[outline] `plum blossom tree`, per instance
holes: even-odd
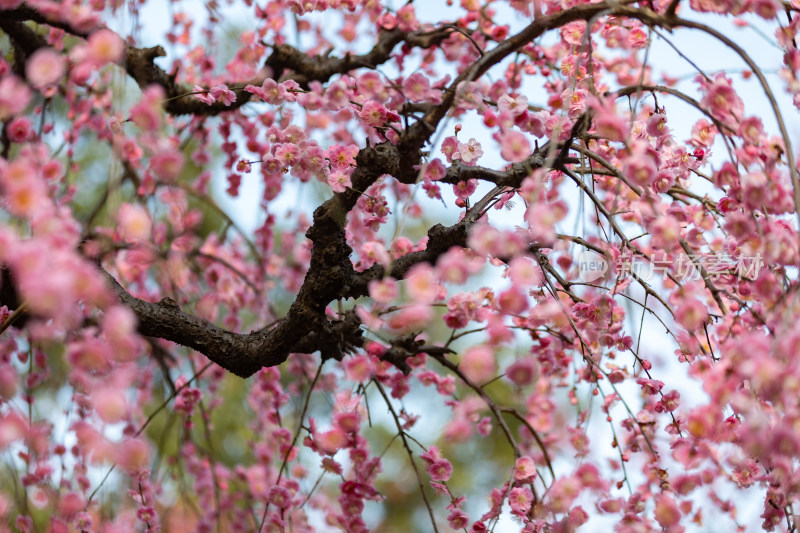
[[[798,530],[800,489],[800,298],[798,292],[800,189],[796,157],[779,99],[787,92],[800,107],[799,4],[773,0],[517,0],[463,1],[439,6],[369,0],[246,0],[242,3],[0,0],[0,451],[0,531],[40,532],[219,531],[577,531]],[[778,79],[761,70],[751,49],[709,23],[709,13],[742,26],[766,21],[774,31],[771,52],[783,60]],[[682,49],[673,32],[707,37],[736,54],[747,70],[706,70],[696,62],[703,49]],[[677,70],[693,69],[689,84],[650,59],[656,44],[678,51]],[[227,199],[258,194],[255,230],[246,229]],[[757,116],[738,90],[740,79],[755,80],[772,116]],[[157,19],[166,32],[156,38],[144,30]],[[233,12],[247,23],[231,32]]]

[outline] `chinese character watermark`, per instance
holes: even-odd
[[[736,257],[723,252],[714,253],[670,256],[664,252],[650,254],[649,258],[633,255],[629,253],[621,255],[613,267],[613,273],[618,277],[633,275],[643,281],[650,281],[657,277],[664,279],[670,278],[682,282],[703,280],[703,273],[712,281],[728,275],[751,280],[756,279],[764,265],[763,259],[760,254],[749,256],[742,255]],[[580,280],[589,283],[604,277],[609,270],[609,264],[605,257],[594,252],[584,250],[577,256],[578,273]]]

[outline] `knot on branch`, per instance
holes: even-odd
[[[406,359],[413,357],[422,353],[426,353],[440,357],[447,353],[454,353],[449,348],[438,346],[425,345],[423,339],[416,339],[418,333],[412,333],[397,337],[391,341],[390,347],[379,359],[388,362],[397,368],[405,375],[409,375],[412,369]]]
[[[334,359],[340,362],[345,354],[353,353],[364,344],[363,334],[360,321],[354,311],[350,310],[345,313],[342,319],[329,321],[323,318],[310,334],[304,337],[292,348],[295,353],[312,353],[319,350],[323,360]]]

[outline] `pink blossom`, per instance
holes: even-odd
[[[232,91],[225,85],[218,85],[208,90],[211,96],[214,100],[222,102],[224,105],[229,106],[236,101],[236,94]]]
[[[333,191],[337,193],[344,193],[352,184],[350,174],[339,170],[332,172],[328,175],[327,180]]]
[[[483,109],[485,106],[483,99],[481,83],[475,82],[460,82],[456,89],[456,93],[458,100],[458,105],[466,109]]]
[[[208,105],[212,105],[216,102],[216,98],[207,90],[199,86],[195,85],[193,89],[195,98]]]
[[[497,139],[501,146],[501,157],[510,162],[519,162],[524,160],[531,155],[531,149],[529,141],[521,132],[511,130],[498,135]]]
[[[666,494],[663,493],[656,496],[655,501],[655,509],[654,514],[657,521],[663,528],[669,528],[678,524],[681,518],[681,514],[673,498]]]
[[[508,497],[510,508],[511,506],[512,514],[519,516],[524,516],[529,512],[533,501],[533,493],[529,487],[525,486],[526,487],[517,487],[511,490]]]
[[[532,239],[536,241],[548,242],[553,239],[555,234],[554,227],[556,223],[563,219],[566,215],[566,206],[561,203],[547,204],[549,203],[541,203],[532,204],[525,213],[525,218],[529,226],[529,233]]]
[[[316,436],[321,450],[330,455],[334,455],[337,451],[346,445],[347,441],[347,435],[341,428],[335,428]]]
[[[469,515],[463,511],[459,509],[454,509],[447,517],[448,522],[451,528],[456,530],[465,528],[469,523]]]
[[[131,242],[140,242],[149,238],[151,233],[152,224],[149,213],[143,206],[125,203],[120,206],[118,218],[120,233],[125,240]]]
[[[594,123],[594,127],[597,134],[611,141],[624,141],[628,134],[628,125],[624,119],[615,113],[598,113]]]
[[[522,286],[535,286],[542,282],[540,267],[527,257],[517,256],[510,261],[508,273],[511,280],[515,285]]]
[[[439,482],[448,480],[452,474],[453,468],[451,463],[447,459],[439,458],[428,465],[427,471],[433,481]]]
[[[654,182],[657,176],[657,168],[653,159],[645,154],[628,157],[626,161],[623,171],[628,178],[635,183],[641,186],[647,186]]]
[[[535,361],[529,357],[518,359],[506,369],[505,376],[517,386],[526,386],[532,384],[537,375],[537,367]]]
[[[680,224],[674,217],[668,216],[662,216],[655,219],[650,225],[649,229],[651,237],[651,245],[658,249],[670,250],[680,245],[678,243],[680,235]]]
[[[480,158],[483,154],[480,143],[479,143],[472,137],[467,143],[458,143],[458,148],[459,158],[466,163],[470,164]]]
[[[345,372],[348,378],[353,381],[362,382],[368,381],[371,378],[375,371],[374,365],[371,359],[365,355],[355,355],[345,360]]]
[[[12,74],[9,74],[0,79],[0,120],[5,120],[22,112],[27,106],[31,98],[31,94],[29,88],[18,78]]]
[[[717,118],[728,123],[735,123],[742,119],[744,107],[742,100],[732,87],[731,80],[722,73],[716,75],[712,82],[707,82],[702,78],[697,78],[701,81],[701,85],[705,90],[705,94],[700,103],[705,107]]]
[[[396,15],[397,19],[397,27],[404,32],[412,32],[419,29],[419,23],[416,17],[413,4],[406,4],[398,10]]]
[[[442,143],[441,149],[442,153],[446,156],[448,162],[451,163],[455,160],[459,159],[461,155],[459,148],[459,142],[455,136],[446,137]]]
[[[648,134],[654,137],[661,137],[670,133],[666,125],[666,116],[662,113],[654,113],[648,120],[646,126],[646,130]]]
[[[457,198],[464,199],[468,198],[476,191],[478,184],[477,179],[470,179],[461,181],[453,185],[453,191]]]
[[[373,280],[369,282],[368,287],[370,297],[377,302],[387,304],[395,300],[399,293],[397,282],[391,278],[387,278],[382,280]]]
[[[497,365],[495,356],[491,348],[483,345],[468,348],[462,356],[459,367],[466,377],[473,383],[480,385],[490,380],[495,377],[497,370]]]
[[[390,317],[387,324],[393,330],[398,333],[406,333],[416,331],[420,331],[426,327],[433,318],[433,312],[429,304],[419,304],[415,303],[407,306],[396,312]]]
[[[376,241],[369,241],[362,245],[360,252],[362,259],[366,264],[370,265],[374,263],[381,264],[384,268],[388,268],[391,263],[391,258],[383,243]]]
[[[646,32],[640,27],[632,28],[628,34],[628,46],[634,49],[642,48],[646,46],[649,39]]]
[[[423,263],[414,266],[409,271],[406,277],[405,283],[406,289],[412,300],[419,303],[431,303],[437,299],[438,291],[438,285],[436,281],[434,271],[428,264]]]
[[[706,119],[699,119],[694,125],[692,129],[692,137],[689,142],[695,146],[708,147],[712,145],[714,141],[716,133],[715,127]]]
[[[125,51],[125,45],[118,35],[112,31],[107,29],[101,29],[92,33],[88,40],[88,58],[93,62],[97,64],[116,63],[120,61]]]
[[[412,102],[421,102],[427,100],[430,89],[430,80],[423,74],[418,72],[413,74],[405,79],[403,83],[403,93],[408,100]]]
[[[706,307],[698,300],[694,298],[684,298],[675,310],[675,320],[689,331],[695,331],[701,328],[708,318],[708,312]]]
[[[34,139],[35,135],[30,119],[26,117],[16,117],[9,122],[6,127],[6,131],[9,138],[12,142],[21,143],[30,141]]]
[[[339,170],[348,169],[355,163],[355,157],[358,153],[358,147],[355,145],[346,146],[335,144],[325,151],[325,158],[329,160],[331,167]]]
[[[385,125],[388,119],[388,113],[386,109],[382,104],[373,101],[369,101],[363,105],[361,111],[358,113],[361,120],[365,125],[373,127],[379,127]]]
[[[527,97],[523,95],[519,95],[515,97],[508,95],[502,95],[498,100],[498,110],[507,112],[514,117],[520,116],[527,111],[528,105]]]
[[[514,480],[521,483],[529,483],[536,475],[536,466],[534,460],[528,456],[522,456],[516,460],[514,471]]]
[[[65,72],[65,61],[63,56],[52,48],[44,47],[36,51],[28,60],[25,67],[26,78],[35,88],[42,89],[49,85],[56,83],[62,78]]]
[[[280,509],[288,508],[291,503],[291,496],[289,492],[285,487],[275,486],[269,489],[268,498],[271,503]]]
[[[183,154],[178,151],[169,149],[165,148],[152,156],[150,162],[151,167],[154,173],[161,179],[168,182],[176,180],[180,174],[183,168],[184,162]]]

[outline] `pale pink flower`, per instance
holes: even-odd
[[[326,150],[324,155],[329,161],[332,168],[341,170],[350,168],[355,162],[355,158],[359,150],[357,145],[350,145],[346,146],[335,144]]]
[[[419,29],[419,23],[416,17],[413,4],[406,4],[398,10],[396,15],[397,21],[397,27],[404,32],[412,32]]]
[[[374,375],[375,369],[375,365],[368,355],[358,354],[347,358],[344,362],[344,368],[347,378],[353,381],[360,382],[366,382]]]
[[[0,176],[0,182],[4,189],[6,204],[10,212],[18,216],[30,218],[43,211],[50,206],[49,196],[46,188],[35,169],[24,161],[16,160],[10,164]]]
[[[88,58],[96,64],[115,63],[119,62],[122,58],[125,50],[125,45],[121,38],[111,30],[105,29],[101,29],[92,33],[88,40]]]
[[[546,124],[550,114],[546,110],[533,113],[528,113],[525,123],[525,128],[527,131],[535,136],[540,138],[544,136],[546,132]]]
[[[529,385],[533,382],[537,375],[537,366],[535,361],[531,357],[526,357],[517,360],[506,369],[505,375],[511,382],[520,387]]]
[[[535,286],[541,283],[541,268],[529,258],[521,256],[516,256],[511,261],[509,271],[509,276],[513,284],[520,286]]]
[[[635,27],[630,30],[627,37],[628,42],[628,46],[635,49],[642,48],[646,46],[649,39],[647,33],[640,27]]]
[[[523,95],[519,95],[515,97],[505,94],[498,99],[498,107],[500,111],[504,111],[508,113],[513,117],[517,117],[524,114],[528,108],[528,101],[527,97]]]
[[[112,456],[116,463],[120,465],[125,470],[129,472],[136,472],[148,465],[150,458],[150,450],[148,445],[144,440],[136,438],[129,438],[113,448]]]
[[[30,119],[26,117],[16,117],[9,122],[6,128],[7,134],[9,138],[12,142],[19,143],[27,142],[33,140],[35,134]]]
[[[764,133],[762,121],[758,117],[753,116],[743,119],[739,126],[739,133],[746,142],[755,145],[759,144]]]
[[[202,87],[195,85],[193,88],[195,98],[208,105],[212,105],[216,102],[216,98],[210,94],[211,93]]]
[[[649,229],[651,237],[651,246],[656,249],[667,250],[671,250],[678,246],[678,242],[681,229],[680,224],[673,216],[662,216],[657,218],[650,224]]]
[[[532,239],[538,242],[551,242],[555,235],[555,224],[560,221],[566,216],[567,210],[566,205],[561,201],[552,203],[540,202],[530,205],[526,211],[525,218],[529,226],[529,234]]]
[[[516,460],[514,471],[514,480],[523,483],[529,483],[536,475],[536,465],[533,459],[528,456],[522,456]]]
[[[283,509],[288,508],[291,503],[291,497],[290,493],[286,488],[278,486],[274,486],[269,489],[268,497],[269,501],[279,509]]]
[[[152,222],[149,214],[146,208],[137,204],[124,203],[120,206],[118,218],[120,234],[127,242],[141,242],[150,238],[152,226]]]
[[[363,263],[370,265],[374,263],[381,264],[384,268],[388,268],[391,263],[391,258],[383,243],[376,241],[370,241],[365,243],[361,246],[360,253]]]
[[[646,124],[646,130],[648,134],[654,137],[661,137],[666,135],[670,132],[666,125],[666,116],[662,113],[654,113],[648,120]]]
[[[112,385],[93,390],[92,395],[92,404],[100,419],[108,423],[115,423],[123,419],[127,411],[128,407],[125,395],[125,389]]]
[[[716,129],[707,119],[699,119],[694,125],[692,129],[692,136],[689,143],[695,146],[707,148],[713,144],[716,134]]]
[[[421,303],[431,303],[436,300],[438,291],[438,286],[432,267],[426,263],[420,263],[411,268],[406,277],[405,286],[409,296],[414,302]]]
[[[714,80],[710,83],[703,78],[698,77],[702,86],[706,91],[701,103],[704,107],[710,111],[713,116],[723,121],[730,123],[735,123],[743,118],[744,105],[740,97],[732,86],[732,81],[722,73],[715,75]]]
[[[347,190],[352,184],[350,174],[339,170],[337,170],[328,174],[327,181],[334,192],[341,193]]]
[[[321,450],[330,455],[334,455],[336,452],[347,444],[347,435],[341,428],[334,428],[317,436],[317,441]]]
[[[387,122],[388,118],[387,110],[382,104],[370,100],[363,105],[361,110],[359,113],[359,117],[364,124],[373,127],[378,127],[382,126]]]
[[[452,474],[453,468],[451,463],[447,459],[439,458],[428,465],[427,471],[433,481],[439,482],[448,480]]]
[[[501,312],[507,315],[521,315],[526,309],[527,311],[529,305],[527,297],[515,287],[511,287],[497,296],[497,303]]]
[[[454,509],[447,517],[448,522],[451,528],[455,530],[459,530],[467,527],[469,523],[469,515],[460,509]]]
[[[468,164],[480,158],[483,154],[480,143],[476,139],[472,138],[466,143],[458,143],[458,150],[461,160]]]
[[[395,300],[400,292],[396,281],[390,278],[379,280],[373,280],[368,283],[369,296],[377,302],[387,304]]]
[[[485,106],[482,92],[482,88],[479,82],[468,82],[464,81],[459,83],[456,89],[457,102],[458,106],[467,109],[475,109],[482,110]]]
[[[696,298],[688,297],[680,300],[676,306],[675,311],[675,317],[676,321],[689,331],[696,331],[702,328],[708,317],[708,311],[706,306]]]
[[[669,494],[662,493],[655,496],[655,504],[654,515],[658,523],[664,528],[670,528],[677,525],[680,522],[682,515],[675,501]]]
[[[443,140],[441,148],[442,153],[446,156],[448,162],[452,163],[454,159],[455,160],[459,159],[461,156],[459,149],[459,142],[455,136],[448,136]]]
[[[581,20],[579,21],[575,21],[565,24],[560,31],[562,39],[567,45],[576,46],[581,45],[583,41],[586,27],[586,23]]]
[[[394,313],[388,321],[388,327],[398,333],[403,333],[423,330],[430,322],[433,318],[433,312],[430,305],[417,303],[409,305]]]
[[[45,47],[36,51],[28,60],[25,67],[26,77],[29,82],[35,87],[41,89],[57,82],[61,79],[65,72],[65,58],[53,48]]]
[[[421,102],[426,100],[430,91],[430,80],[423,74],[418,72],[411,75],[403,81],[403,94],[410,102]]]
[[[369,70],[359,76],[357,83],[358,92],[372,99],[382,102],[386,100],[387,94],[384,82],[379,73]],[[404,90],[408,99],[414,95],[418,80],[416,79],[412,82],[408,82],[415,74],[406,79],[404,86]],[[414,86],[406,88],[406,84]],[[427,78],[420,74],[424,78],[427,82]],[[410,89],[410,92],[405,92]]]
[[[31,98],[31,92],[27,85],[14,75],[10,74],[0,79],[0,120],[5,120],[22,112],[27,106]]]
[[[645,154],[631,156],[627,159],[623,168],[623,173],[635,183],[641,186],[647,186],[654,182],[657,176],[657,168],[655,163],[652,158]]]
[[[462,357],[459,367],[466,377],[473,383],[480,385],[494,378],[496,374],[496,358],[491,348],[484,345],[467,348]]]
[[[0,398],[6,400],[13,398],[17,394],[18,380],[18,374],[12,364],[0,363]],[[6,315],[3,319],[4,321],[7,317]],[[2,318],[2,314],[0,314],[0,318]]]
[[[224,105],[229,106],[236,101],[236,94],[232,91],[225,85],[221,84],[211,88],[209,92],[212,97],[216,100],[222,102]]]
[[[497,139],[500,143],[501,147],[501,157],[507,161],[512,162],[519,162],[525,160],[531,153],[531,148],[530,143],[523,133],[514,130],[510,130],[498,135]]]
[[[164,149],[153,155],[150,160],[150,165],[154,173],[162,180],[170,182],[176,180],[182,171],[184,163],[184,155],[178,150],[168,149]]]
[[[529,487],[525,486],[526,487],[517,487],[511,490],[509,494],[509,504],[511,508],[512,514],[519,516],[524,516],[529,512],[533,501],[533,493]]]
[[[474,193],[477,188],[478,182],[476,179],[470,179],[468,180],[463,180],[453,185],[453,191],[457,198],[464,199],[468,198]]]

